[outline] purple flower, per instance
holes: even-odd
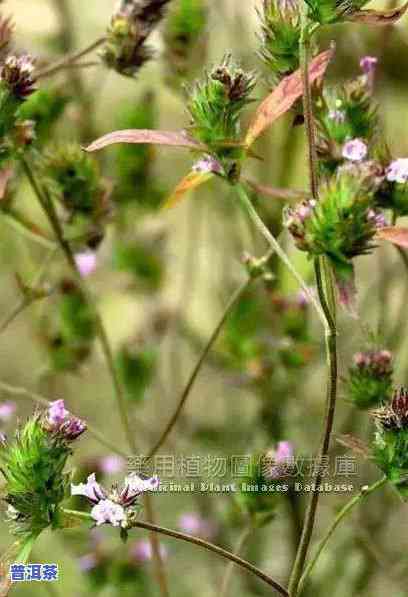
[[[199,173],[208,173],[223,174],[223,169],[220,163],[216,159],[209,155],[205,155],[205,156],[195,163],[192,168],[193,171]]]
[[[115,454],[111,454],[100,459],[99,462],[99,468],[102,473],[107,474],[115,474],[119,472],[123,471],[126,465],[125,459],[120,456]]]
[[[388,226],[389,224],[384,214],[380,211],[372,209],[370,209],[367,214],[367,219],[377,228],[382,228]]]
[[[391,374],[393,370],[392,361],[392,353],[384,349],[379,350],[372,350],[364,352],[358,352],[353,357],[354,365],[360,370],[368,370],[370,374],[379,377],[387,376]]]
[[[150,541],[146,539],[142,539],[130,545],[130,554],[132,558],[139,562],[146,562],[152,560],[152,549]],[[163,559],[167,558],[167,551],[164,545],[160,543],[159,549],[162,560]]]
[[[102,499],[92,508],[91,513],[92,518],[96,521],[97,526],[108,523],[115,527],[120,526],[125,522],[126,518],[125,510],[120,504],[116,503],[109,499]]]
[[[386,179],[390,182],[395,182],[399,183],[404,184],[408,181],[408,158],[400,158],[390,163],[386,171]]]
[[[328,118],[336,122],[336,123],[340,123],[344,122],[346,117],[345,112],[337,109],[333,110],[330,110],[328,114]]]
[[[139,477],[136,473],[132,473],[126,477],[124,481],[124,485],[119,495],[119,501],[124,505],[131,505],[139,495],[147,491],[151,491],[157,489],[159,485],[159,478],[155,476],[146,479]]]
[[[178,526],[181,531],[185,533],[201,537],[207,539],[211,539],[216,533],[216,529],[214,524],[209,520],[203,517],[196,513],[191,512],[189,513],[185,513],[181,515],[178,522]]]
[[[371,75],[375,71],[378,61],[379,60],[375,57],[371,56],[364,56],[360,61],[360,67],[364,73],[364,74],[369,75]]]
[[[64,400],[61,399],[51,402],[48,412],[48,422],[53,426],[59,426],[65,419],[69,415],[69,411],[66,410]]]
[[[97,566],[98,561],[96,556],[93,552],[86,554],[79,558],[78,563],[81,570],[81,571],[85,572],[89,571],[93,569]]]
[[[294,462],[294,452],[293,443],[286,441],[280,441],[274,450],[271,450],[265,454],[262,464],[262,470],[266,479],[278,479],[288,474],[293,466]]]
[[[106,498],[106,493],[103,487],[98,483],[97,484],[95,473],[88,476],[86,484],[82,483],[77,485],[71,484],[71,495],[73,496],[78,495],[87,497],[91,502],[96,503]]]
[[[353,161],[360,161],[364,159],[367,155],[368,150],[366,144],[360,139],[356,138],[345,143],[342,150],[342,156],[346,159]]]
[[[5,421],[7,421],[11,419],[16,410],[16,404],[13,402],[9,401],[1,404],[0,405],[0,420]]]
[[[86,252],[79,253],[75,255],[75,262],[81,277],[86,277],[93,273],[97,266],[97,258],[95,253],[91,251],[84,251]]]

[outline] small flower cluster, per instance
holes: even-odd
[[[240,119],[242,111],[248,103],[252,101],[250,97],[256,83],[253,73],[247,73],[233,63],[230,55],[226,55],[220,65],[212,70],[207,76],[204,82],[196,84],[191,93],[188,107],[191,117],[191,129],[196,139],[209,147],[213,156],[229,173],[228,160],[238,160],[242,155],[243,150],[240,143]]]
[[[141,67],[152,57],[152,49],[145,43],[157,24],[163,17],[165,8],[170,0],[121,0],[112,18],[107,34],[107,40],[101,54],[102,58],[106,65],[123,75],[135,78]]]
[[[345,20],[361,9],[369,0],[306,0],[309,8],[308,15],[311,20],[322,25],[333,24]]]
[[[352,258],[370,253],[375,247],[373,240],[377,229],[378,220],[377,212],[372,209],[372,194],[367,187],[350,169],[340,169],[332,179],[321,188],[319,203],[313,200],[303,202],[298,206],[287,210],[285,216],[285,225],[291,233],[298,248],[312,256],[326,255],[333,267],[340,289],[345,289],[348,284],[352,283],[353,275]],[[346,303],[348,298],[344,297]]]
[[[67,487],[68,478],[64,470],[68,458],[72,452],[71,444],[86,430],[85,422],[72,415],[67,411],[63,400],[56,400],[50,404],[48,410],[33,416],[16,433],[14,441],[4,439],[0,447],[0,459],[6,483],[4,500],[9,504],[8,513],[13,533],[36,536],[49,526],[58,528],[59,520],[59,506],[64,498]]]
[[[266,66],[271,79],[272,86],[278,84],[282,78],[292,73],[299,68],[299,45],[301,33],[300,13],[299,4],[296,0],[263,0],[262,7],[259,12],[259,16],[261,21],[261,46],[259,54]]]
[[[393,399],[372,413],[377,426],[374,442],[373,451],[374,458],[379,467],[385,474],[391,483],[395,484],[396,488],[404,499],[408,499],[408,390],[405,388],[400,388],[394,392]]]
[[[346,385],[347,396],[359,409],[364,409],[376,407],[390,397],[392,390],[393,365],[391,352],[387,350],[370,350],[356,353],[353,358],[354,363],[349,370]]]
[[[97,526],[107,523],[113,526],[125,529],[130,528],[137,513],[137,507],[139,498],[144,492],[156,490],[159,485],[159,480],[156,476],[144,479],[135,473],[131,473],[125,478],[123,486],[120,489],[116,486],[109,492],[97,482],[94,473],[88,476],[86,484],[82,483],[77,485],[71,484],[71,496],[85,496],[93,505],[91,512],[91,516],[96,522]]]

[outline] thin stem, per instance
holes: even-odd
[[[281,595],[288,597],[288,591],[268,575],[247,561],[234,554],[233,554],[222,548],[197,537],[143,521],[137,521],[133,523],[133,528],[140,528],[149,531],[161,534],[199,546],[220,556],[227,559],[254,574],[264,582],[273,588]],[[89,513],[66,509],[62,509],[65,514],[87,520],[93,520]]]
[[[94,41],[90,44],[84,48],[63,58],[56,63],[39,71],[35,76],[36,80],[51,76],[64,69],[72,66],[81,59],[102,45],[106,41],[106,37],[104,36]]]
[[[251,284],[252,278],[248,278],[240,285],[231,297],[226,306],[217,324],[202,351],[198,360],[191,373],[186,385],[183,390],[179,399],[176,409],[162,434],[157,442],[150,452],[147,458],[152,458],[163,445],[166,441],[169,435],[173,429],[186,402],[190,394],[196,379],[212,347],[217,339],[224,324],[233,308],[239,299]]]
[[[315,260],[315,273],[319,298],[326,322],[325,330],[326,350],[328,366],[328,380],[326,396],[326,409],[323,433],[318,457],[319,467],[315,481],[317,487],[321,483],[323,476],[322,466],[329,451],[331,435],[333,430],[337,392],[338,369],[337,360],[337,336],[335,295],[333,285],[332,273],[325,257]],[[303,0],[302,5],[302,33],[300,41],[300,51],[301,67],[304,91],[303,98],[304,113],[308,144],[309,180],[311,195],[318,202],[318,175],[312,100],[309,76],[309,55],[310,33],[308,29],[307,4]],[[289,591],[290,597],[296,597],[313,533],[320,492],[314,491],[311,496],[307,510],[301,536],[289,583]],[[323,274],[321,267],[323,262]]]
[[[44,405],[46,407],[50,406],[50,401],[43,396],[39,394],[22,387],[15,387],[0,380],[0,392],[3,392],[8,395],[18,398],[25,398],[30,400],[33,402]],[[129,457],[129,454],[120,449],[117,445],[112,443],[106,438],[106,434],[101,433],[91,425],[87,423],[87,431],[100,443],[110,450],[126,459]],[[70,412],[76,417],[75,413]]]
[[[239,182],[236,186],[240,199],[248,214],[262,235],[274,251],[286,266],[293,276],[297,281],[307,296],[314,307],[325,329],[328,327],[328,323],[321,306],[312,293],[303,278],[297,271],[286,254],[281,247],[278,242],[265,225],[254,208],[249,198],[243,185]]]
[[[170,593],[169,592],[164,564],[160,549],[160,545],[157,534],[152,531],[149,534],[149,539],[151,547],[157,580],[160,588],[161,594],[165,597],[169,597]],[[155,515],[152,500],[150,495],[147,492],[144,496],[144,503],[147,519],[150,524],[154,524],[155,520]]]
[[[369,495],[387,483],[387,478],[384,477],[369,486],[362,487],[358,495],[352,498],[339,512],[335,517],[333,521],[322,540],[320,542],[313,556],[306,567],[299,584],[298,593],[300,595],[306,582],[328,542],[335,531],[344,518],[348,515],[350,511]]]
[[[46,189],[40,187],[35,177],[27,160],[23,156],[21,160],[24,171],[40,204],[48,218],[57,240],[69,266],[75,276],[78,285],[87,301],[92,304],[89,293],[81,277],[76,264],[74,256],[69,243],[64,237],[62,228],[52,201]],[[133,453],[137,451],[134,436],[131,430],[126,405],[125,397],[122,390],[114,362],[113,356],[107,335],[102,321],[98,313],[95,308],[95,320],[98,335],[115,391],[115,395],[123,427],[130,447]]]
[[[241,533],[234,549],[234,555],[240,555],[241,551],[247,540],[251,534],[254,528],[252,522],[249,522],[244,528]],[[221,584],[220,597],[226,597],[229,585],[234,569],[234,564],[231,560],[227,567]]]

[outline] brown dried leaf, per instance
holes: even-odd
[[[290,109],[293,105],[303,94],[302,74],[300,69],[292,74],[284,78],[271,94],[266,97],[257,110],[248,129],[245,141],[247,147],[251,146],[254,141],[276,120]],[[309,79],[311,84],[317,80],[322,78],[333,55],[334,49],[330,49],[321,53],[311,61],[309,69]]]
[[[388,241],[400,247],[408,249],[408,228],[402,227],[392,226],[380,228],[377,232],[376,237],[379,239]]]
[[[95,152],[113,144],[123,143],[134,144],[154,144],[178,147],[182,147],[204,151],[207,148],[190,137],[183,131],[166,131],[143,129],[128,129],[126,130],[118,130],[103,136],[96,140],[88,146],[83,149],[88,152]]]
[[[358,11],[349,16],[347,20],[371,25],[384,26],[395,23],[404,15],[408,8],[408,2],[401,7],[388,10],[385,11],[369,10]]]
[[[191,172],[181,180],[172,193],[165,201],[162,206],[162,209],[168,209],[173,207],[179,203],[184,197],[187,192],[196,188],[204,183],[214,175],[212,173],[204,172]]]
[[[258,194],[273,198],[291,202],[305,199],[308,195],[306,191],[302,191],[298,190],[270,187],[266,185],[259,184],[249,179],[245,179],[246,183]]]

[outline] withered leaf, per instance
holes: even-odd
[[[211,178],[213,174],[209,172],[196,172],[192,171],[180,181],[169,197],[165,200],[162,206],[162,209],[168,209],[173,207],[179,203],[184,197],[187,192],[196,188],[204,183]]]
[[[401,7],[383,11],[373,10],[369,9],[369,10],[358,11],[350,15],[347,20],[371,25],[384,26],[395,23],[404,15],[408,8],[408,2]]]
[[[299,190],[271,187],[267,185],[259,184],[249,179],[245,179],[246,183],[257,193],[269,197],[291,202],[300,200],[305,199],[308,195],[306,191],[301,191]]]
[[[404,227],[391,226],[378,229],[376,236],[379,239],[388,241],[400,247],[408,249],[408,228]]]
[[[83,149],[88,152],[92,152],[100,150],[110,145],[123,143],[132,144],[153,144],[178,147],[182,147],[204,151],[206,147],[187,135],[184,131],[167,131],[144,129],[127,129],[125,130],[119,130],[105,135],[96,140],[88,146]]]
[[[246,147],[249,147],[270,125],[291,108],[296,101],[302,96],[303,92],[302,74],[300,68],[292,74],[284,78],[271,94],[267,96],[258,108],[249,126],[245,140]],[[309,79],[311,84],[323,76],[334,53],[332,48],[321,53],[312,60],[309,67]]]

